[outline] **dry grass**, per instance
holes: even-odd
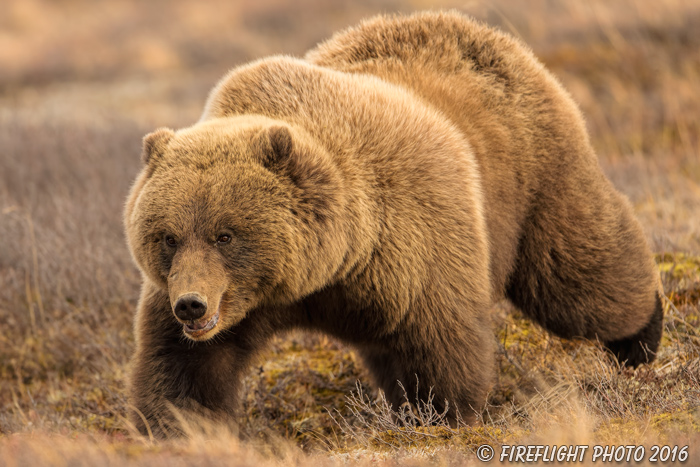
[[[684,0],[546,1],[443,2],[436,6],[457,7],[523,38],[562,81],[582,107],[604,171],[631,200],[655,251],[667,296],[664,338],[657,363],[635,370],[619,370],[597,344],[552,338],[503,303],[492,311],[499,344],[498,379],[477,427],[449,426],[426,405],[404,406],[397,417],[373,390],[360,363],[350,350],[323,336],[296,334],[279,337],[246,377],[242,439],[211,426],[187,440],[154,443],[134,437],[125,422],[124,380],[133,343],[131,322],[140,280],[125,248],[120,214],[128,186],[139,167],[140,137],[157,126],[184,127],[197,119],[208,90],[228,67],[272,52],[299,54],[334,31],[372,13],[436,7],[433,2],[390,0],[340,1],[184,2],[5,0],[0,18],[0,453],[0,464],[108,465],[271,464],[401,463],[419,465],[438,458],[444,465],[478,465],[472,450],[481,443],[612,444],[700,444],[700,94],[700,4]]]

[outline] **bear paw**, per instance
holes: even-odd
[[[650,363],[654,361],[659,346],[663,328],[663,310],[660,296],[657,293],[657,298],[654,313],[646,326],[633,336],[619,340],[607,342],[606,346],[616,357],[618,361],[622,365],[634,368],[644,363]]]

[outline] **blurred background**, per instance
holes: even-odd
[[[569,90],[582,109],[603,169],[616,186],[630,198],[654,252],[700,255],[700,0],[492,0],[488,1],[356,0],[167,1],[163,0],[1,0],[0,15],[0,434],[29,426],[92,427],[108,430],[125,411],[122,379],[133,343],[131,320],[141,282],[124,243],[121,210],[130,184],[138,170],[142,135],[162,126],[177,128],[196,122],[211,86],[231,67],[271,54],[300,55],[320,41],[370,15],[454,7],[522,39]]]

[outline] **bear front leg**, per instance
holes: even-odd
[[[129,387],[131,410],[130,419],[142,434],[152,434],[158,438],[182,434],[184,429],[179,420],[186,420],[194,415],[204,417],[208,420],[234,426],[240,383],[254,349],[236,344],[229,339],[216,339],[204,342],[191,341],[183,335],[182,326],[173,315],[167,293],[145,283],[136,318],[136,351],[132,360]]]
[[[412,404],[427,402],[432,393],[433,405],[440,414],[448,407],[447,420],[455,425],[458,411],[460,419],[469,424],[475,422],[484,405],[494,372],[495,347],[490,323],[486,317],[479,319],[474,317],[470,320],[456,314],[449,318],[437,317],[435,313],[429,313],[432,323],[420,325],[420,320],[413,323],[407,322],[403,328],[386,340],[381,347],[365,347],[360,353],[374,380],[383,390],[387,399],[395,411],[407,400]]]

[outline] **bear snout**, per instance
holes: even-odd
[[[196,293],[187,293],[177,299],[174,308],[174,312],[177,318],[183,321],[187,321],[196,320],[203,317],[206,313],[207,309],[207,304],[205,299]]]

